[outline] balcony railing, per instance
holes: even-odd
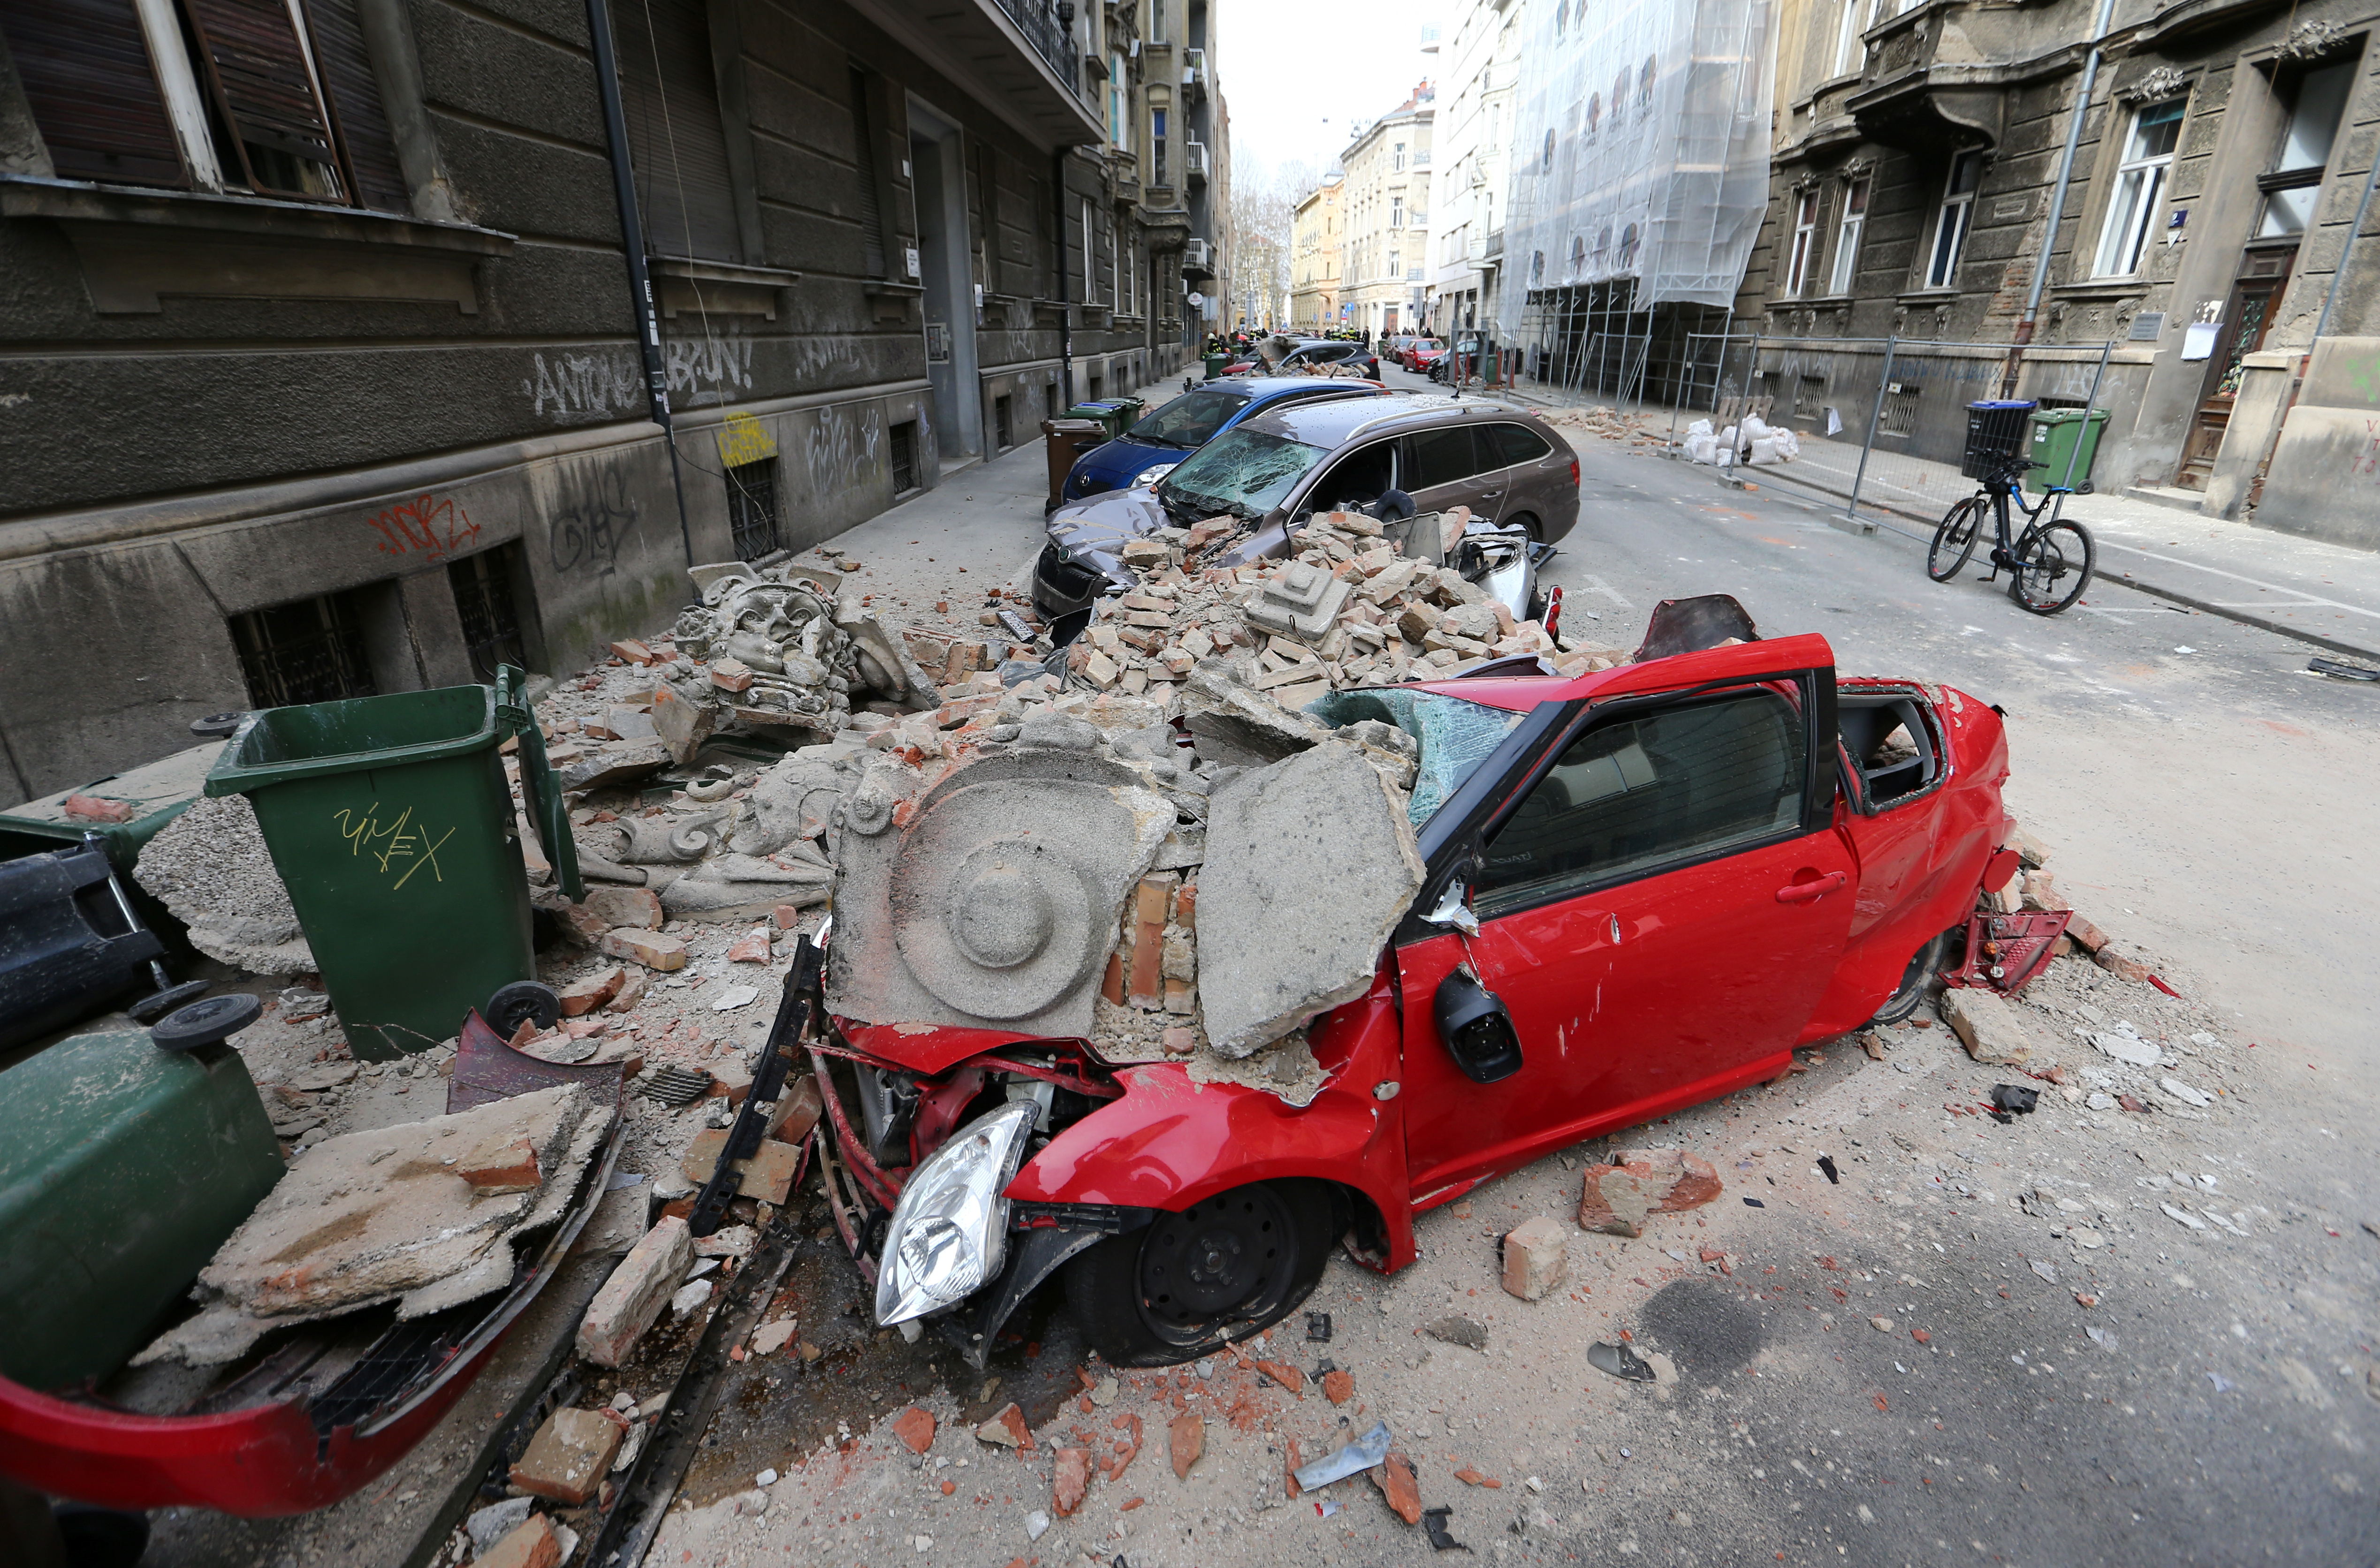
[[[1188,183],[1194,187],[1205,185],[1209,177],[1209,161],[1208,149],[1204,142],[1193,139],[1185,144],[1184,170]]]
[[[998,0],[1001,9],[1015,23],[1039,55],[1062,79],[1079,93],[1080,74],[1078,51],[1066,25],[1060,21],[1052,0]]]

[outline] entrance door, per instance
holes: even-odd
[[[2260,349],[2290,272],[2298,247],[2291,246],[2247,251],[2225,309],[2222,333],[2209,360],[2200,403],[2192,419],[2175,481],[2177,488],[2204,490],[2223,440],[2240,380],[2244,358]]]
[[[1777,1072],[1840,963],[1853,911],[1855,865],[1832,820],[1832,667],[1806,667],[1732,687],[1684,690],[1620,702],[1585,716],[1545,770],[1480,844],[1471,896],[1478,936],[1435,936],[1397,950],[1405,1009],[1404,1093],[1410,1178],[1417,1204],[1583,1138],[1659,1116]],[[1509,1007],[1524,1062],[1514,1076],[1483,1086],[1463,1078],[1437,1037],[1432,1007],[1438,983],[1462,961]],[[1798,704],[1777,688],[1787,681],[1802,688]]]
[[[978,378],[973,284],[959,131],[912,100],[910,106],[912,166],[921,276],[927,366],[939,416],[936,423],[940,461],[949,462],[983,451],[983,415]]]

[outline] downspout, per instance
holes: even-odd
[[[1060,344],[1062,377],[1059,407],[1052,409],[1051,417],[1060,417],[1075,404],[1071,346],[1071,311],[1069,301],[1066,229],[1070,206],[1066,186],[1066,162],[1069,150],[1061,146],[1053,155],[1053,186],[1056,212],[1056,259],[1057,300],[1060,305]]]
[[[631,293],[631,304],[648,384],[650,417],[664,433],[684,550],[689,569],[696,563],[668,396],[668,387],[628,148],[607,0],[586,0],[598,91],[602,109]]]
[[[2115,1],[2101,0],[2076,102],[2071,113],[2052,195],[2047,228],[2034,264],[2022,317],[2015,329],[2011,351],[2004,373],[2001,394],[2004,399],[2012,395],[2024,347],[2031,343],[2035,330],[2040,304],[2061,220],[2082,127],[2092,100]]]

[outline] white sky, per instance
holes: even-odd
[[[1211,63],[1230,112],[1233,179],[1267,180],[1279,166],[1302,161],[1325,170],[1366,126],[1402,103],[1417,81],[1437,76],[1439,54],[1424,54],[1418,47],[1426,26],[1445,27],[1451,7],[1436,0],[1215,0],[1217,50]]]

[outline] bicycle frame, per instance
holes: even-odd
[[[2003,566],[2013,572],[2024,536],[2011,537],[2010,497],[2019,497],[2015,510],[2026,515],[2025,537],[2043,525],[2042,512],[2050,509],[2048,523],[2056,523],[2062,514],[2063,500],[2071,490],[2062,486],[2045,487],[2040,501],[2028,508],[2021,501],[2021,481],[2024,473],[2034,466],[2047,466],[2019,458],[1982,481],[1983,491],[1990,496],[1996,529],[1996,543],[1990,557],[1991,572],[1985,582],[1995,581]]]

